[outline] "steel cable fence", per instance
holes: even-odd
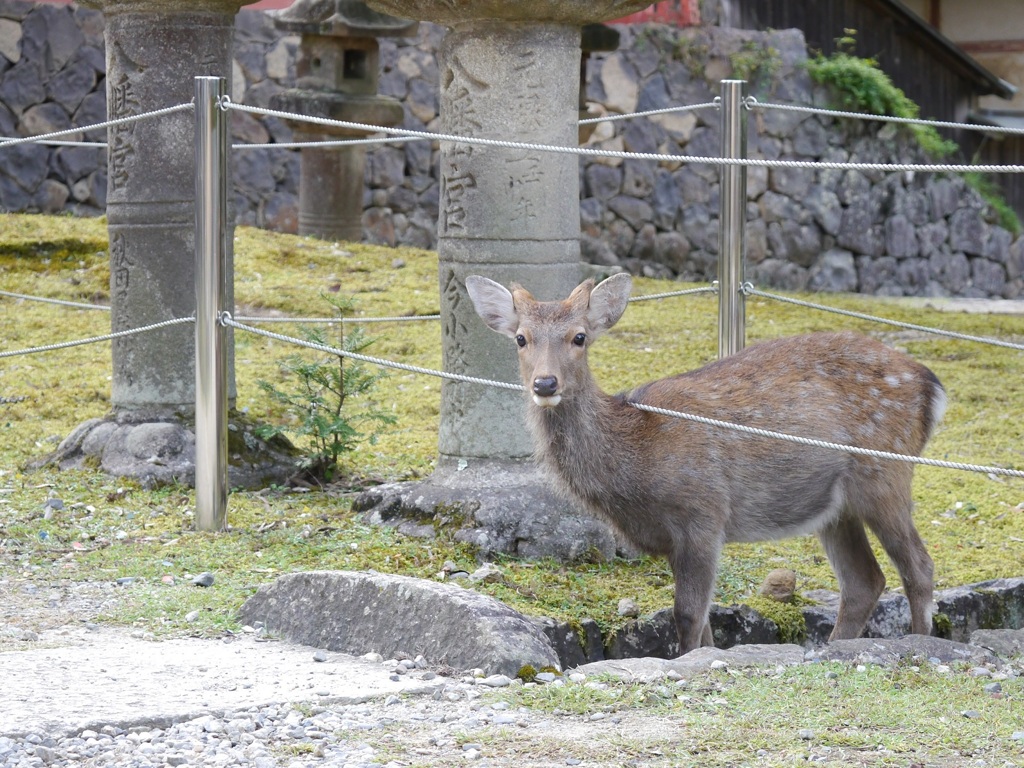
[[[218,103],[221,110],[233,110],[315,124],[388,134],[385,138],[359,139],[327,143],[331,145],[390,143],[412,140],[427,140],[600,157],[709,164],[724,167],[746,166],[835,170],[928,171],[1015,173],[1024,171],[1024,166],[971,166],[947,164],[897,163],[844,163],[711,157],[616,151],[582,147],[567,147],[392,128],[340,121],[235,104],[224,96]],[[276,318],[240,316],[236,318],[223,311],[217,321],[223,326],[291,344],[376,365],[449,380],[522,391],[521,385],[414,366],[346,351],[245,325],[241,320],[256,323],[338,323],[427,321],[440,320],[440,315],[363,318]],[[651,412],[751,434],[855,454],[940,467],[1024,478],[1024,472],[1008,468],[936,460],[876,451],[715,420],[691,414],[665,410],[639,403],[630,405]],[[760,291],[748,283],[742,286],[742,293],[849,316],[964,340],[981,342],[1022,351],[1024,345],[891,320]],[[196,318],[179,318],[120,332],[22,350],[0,352],[2,358],[101,342],[184,323],[196,323]],[[0,141],[0,147],[23,143],[50,141],[57,137],[195,109],[191,103],[35,137]],[[934,124],[978,129],[966,124],[952,124],[771,104],[746,100],[747,109],[791,109],[839,117],[894,122]],[[588,119],[580,123],[600,123],[673,112],[721,107],[718,102]],[[632,297],[633,302],[718,292],[715,285]],[[102,306],[37,297],[0,291],[0,295],[26,300],[37,300],[82,309],[110,309]],[[301,142],[292,144],[238,145],[232,148],[323,146],[321,142]]]

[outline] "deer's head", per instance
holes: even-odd
[[[595,286],[593,279],[583,282],[563,301],[538,301],[521,286],[513,284],[511,291],[486,277],[471,276],[466,279],[466,288],[477,312],[490,329],[514,339],[518,349],[522,381],[537,406],[544,408],[557,406],[563,397],[570,397],[582,387],[590,386],[591,380],[587,359],[587,349],[599,335],[614,325],[624,312],[631,289],[631,277],[621,272]]]

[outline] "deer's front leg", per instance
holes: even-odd
[[[678,542],[670,557],[675,583],[674,617],[677,629],[681,655],[703,645],[713,645],[713,640],[708,618],[708,614],[716,576],[718,555],[721,547],[719,540],[709,541],[704,536],[690,537]]]

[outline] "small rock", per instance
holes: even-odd
[[[209,587],[214,584],[215,578],[213,574],[209,572],[204,572],[193,578],[191,583],[195,586],[204,587]]]
[[[511,679],[504,675],[494,675],[478,680],[478,684],[494,688],[507,687],[511,685]]]
[[[391,266],[395,269],[401,269],[405,267],[407,263],[403,259],[399,258],[395,258],[392,262]]]
[[[1011,739],[1015,741],[1024,741],[1024,731],[1016,731],[1011,734]]]
[[[193,623],[198,620],[200,614],[200,610],[193,610],[185,615],[184,619],[188,623]]]
[[[789,569],[775,569],[767,574],[759,590],[761,595],[780,602],[790,602],[795,594],[796,586],[796,573]]]
[[[801,740],[812,740],[814,737],[814,731],[811,729],[799,729],[798,735]]]
[[[635,618],[640,615],[640,611],[636,602],[630,598],[623,598],[619,600],[617,610],[619,616],[631,618]]]
[[[328,661],[328,656],[326,652],[322,650],[316,650],[313,655],[313,660],[320,663]]]
[[[557,679],[557,675],[553,673],[549,672],[540,672],[535,676],[535,680],[539,682],[548,683],[553,683]]]
[[[981,717],[981,713],[976,710],[966,710],[961,712],[961,715],[965,718],[972,719],[976,719]]]
[[[1002,692],[1002,688],[1000,682],[992,682],[985,685],[983,689],[985,693],[992,694],[997,694]]]
[[[36,757],[42,760],[46,765],[54,762],[56,753],[52,748],[40,745],[35,747],[35,753]]]
[[[504,579],[504,573],[499,567],[489,563],[487,563],[469,575],[469,581],[476,583],[501,583]]]
[[[992,676],[992,671],[984,667],[973,667],[969,672],[969,676],[976,678],[988,678]]]

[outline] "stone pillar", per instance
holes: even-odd
[[[519,381],[517,358],[511,345],[498,344],[476,315],[463,287],[467,275],[480,274],[506,285],[518,281],[544,300],[566,296],[580,281],[578,156],[445,142],[441,146],[438,240],[444,367],[448,371],[502,381]],[[443,133],[564,146],[577,146],[579,27],[558,24],[510,25],[498,21],[477,20],[464,23],[446,33],[439,56],[441,121]],[[447,381],[443,382],[439,450],[442,457],[521,458],[533,453],[525,427],[522,394],[501,389]]]
[[[541,299],[562,298],[580,281],[579,159],[577,155],[441,142],[438,243],[443,365],[447,371],[501,381],[520,381],[514,345],[500,343],[476,316],[465,289],[465,277],[477,273],[506,285],[518,281]],[[366,0],[372,8],[400,16],[439,23],[449,27],[439,53],[441,126],[445,134],[577,147],[582,25],[620,17],[650,4],[642,0]],[[582,515],[554,496],[527,458],[532,452],[521,393],[477,385],[445,381],[442,386],[438,467],[426,482],[385,485],[363,495],[354,505],[372,521],[387,521],[402,516],[448,518],[452,508],[460,508],[466,520],[456,537],[475,543],[483,554],[498,551],[529,557],[609,557],[615,553],[615,541],[607,527]]]
[[[517,280],[542,300],[566,295],[580,281],[579,224],[579,161],[576,155],[527,151],[445,142],[441,146],[438,242],[443,361],[447,370],[496,380],[519,381],[513,349],[497,344],[476,316],[463,286],[466,275],[479,273],[504,284]],[[577,147],[582,26],[620,17],[650,4],[639,0],[367,0],[372,8],[397,15],[444,24],[448,29],[439,54],[441,123],[444,133]],[[439,452],[445,458],[516,459],[533,452],[524,424],[522,397],[515,392],[445,381],[442,388]]]
[[[116,331],[194,314],[194,117],[191,111],[108,128],[108,177],[107,210],[110,253],[112,328]],[[109,0],[96,4],[105,14],[108,116],[115,119],[192,101],[196,75],[230,76],[233,18],[243,0],[214,0],[185,4],[164,0]],[[165,418],[171,414],[192,412],[195,400],[194,328],[188,324],[113,341],[112,403],[116,412],[129,412],[140,420]],[[230,397],[234,397],[233,363],[229,362]]]
[[[195,314],[195,231],[194,114],[190,110],[108,128],[108,182],[107,205],[113,331],[119,331]],[[78,426],[46,460],[62,468],[95,467],[114,475],[134,477],[146,485],[170,482],[194,483],[195,443],[192,426],[195,408],[195,328],[187,323],[113,341],[112,412],[107,418],[90,420]],[[195,0],[187,4],[168,0],[91,0],[105,15],[108,117],[121,118],[193,101],[195,76],[230,76],[234,15],[245,0]],[[231,485],[248,487],[281,480],[292,467],[251,433],[252,425],[235,420],[232,434],[238,437],[230,451]],[[229,334],[227,345],[228,398],[234,399],[233,339]],[[234,305],[230,254],[224,275],[228,306]],[[229,210],[225,224],[231,229],[233,217]]]

